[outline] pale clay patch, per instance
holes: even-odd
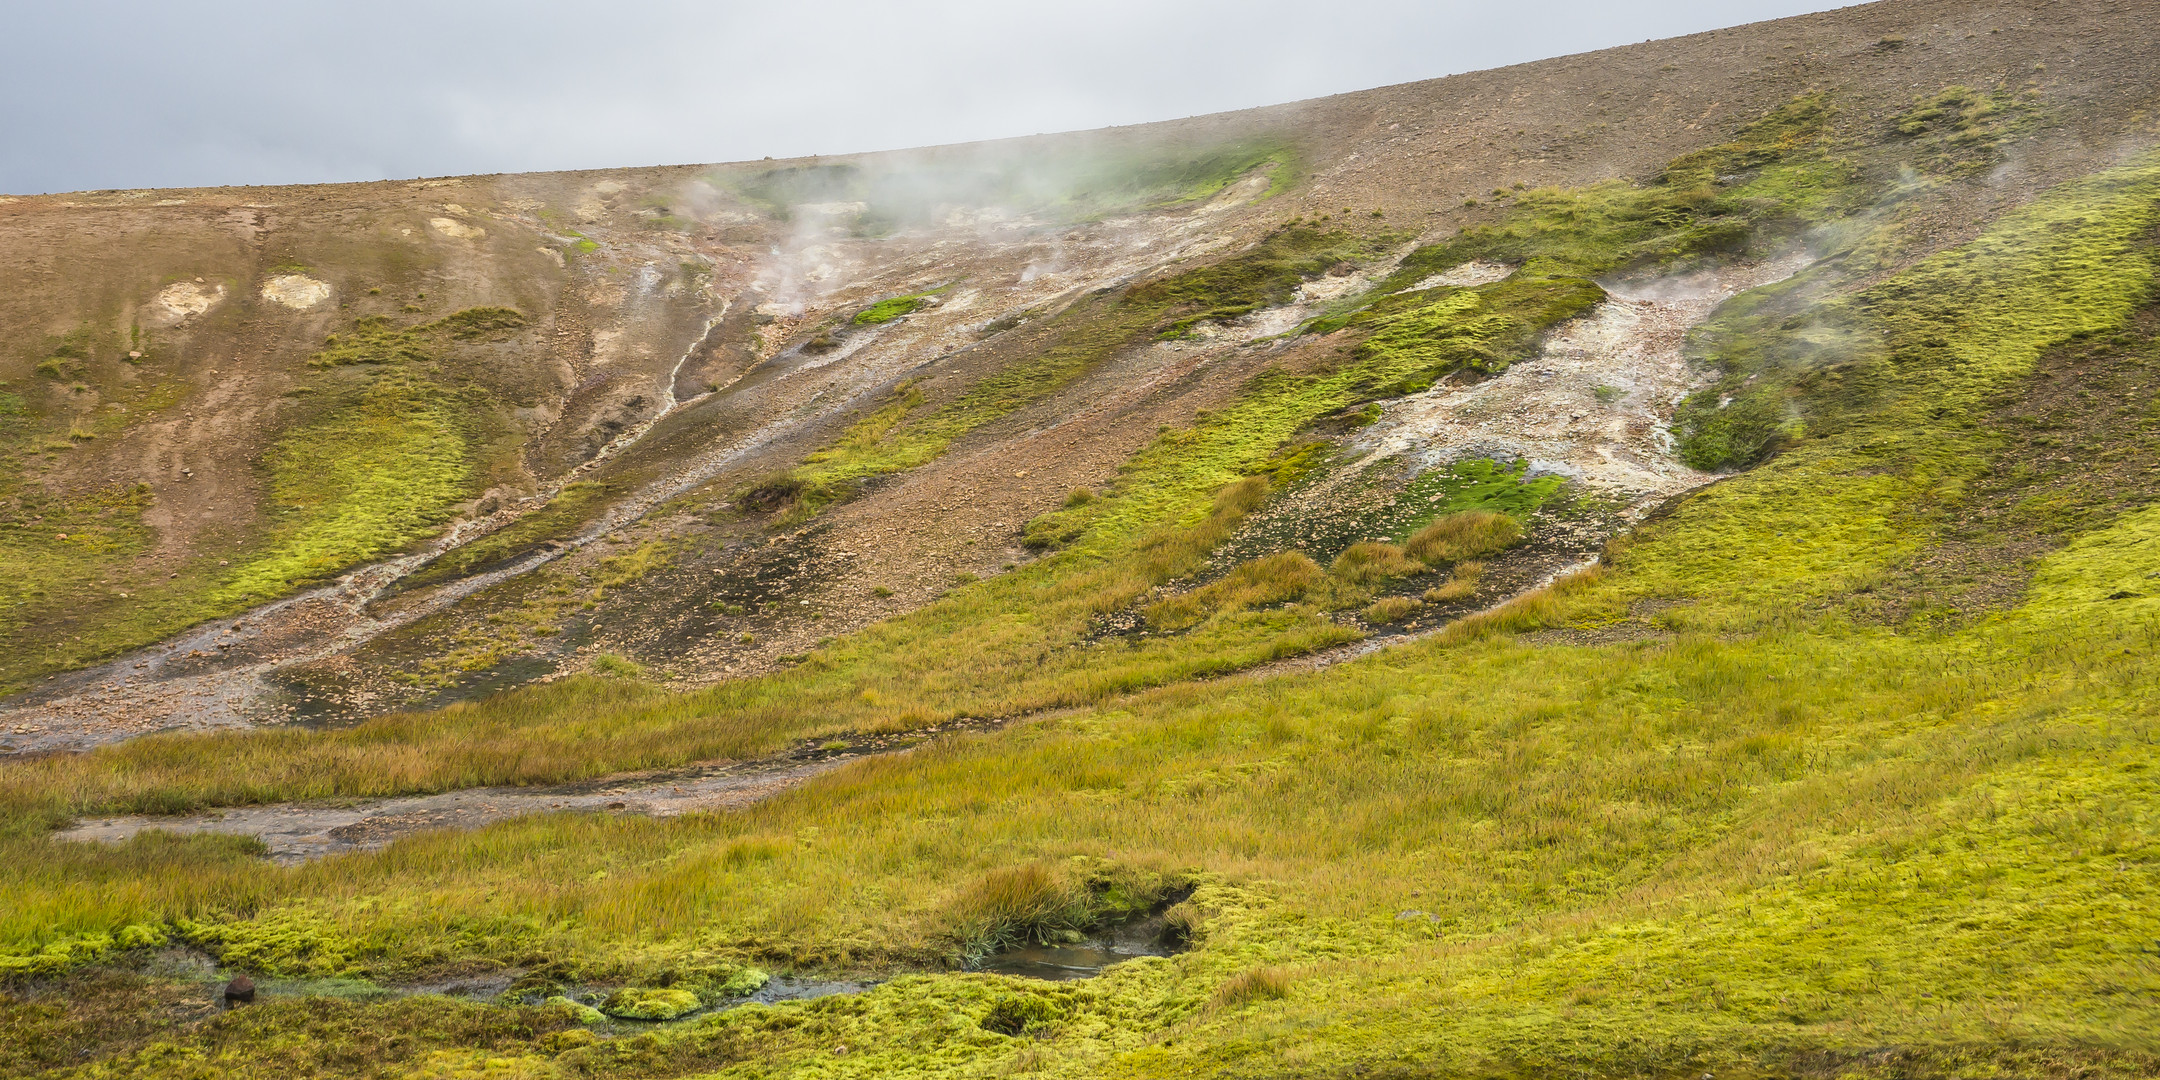
[[[1503,280],[1515,271],[1513,266],[1481,260],[1471,260],[1444,272],[1430,276],[1401,291],[1410,292],[1443,286],[1462,287],[1474,287]]]
[[[484,230],[446,217],[436,217],[429,220],[429,226],[436,231],[448,237],[464,240],[477,240],[485,236]]]
[[[264,299],[298,311],[310,310],[327,301],[332,296],[332,288],[328,283],[300,274],[288,274],[269,278],[262,287],[261,294]]]
[[[156,294],[154,302],[170,320],[176,322],[202,315],[224,298],[225,292],[223,284],[208,288],[198,282],[181,282],[166,287]]]

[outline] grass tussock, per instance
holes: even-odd
[[[1183,630],[1219,613],[1234,612],[1300,600],[1322,580],[1324,571],[1301,551],[1288,551],[1242,562],[1221,579],[1206,586],[1151,605],[1144,611],[1151,626],[1166,630]]]
[[[1507,514],[1484,511],[1469,511],[1441,517],[1421,528],[1404,543],[1403,550],[1408,557],[1430,566],[1448,566],[1467,560],[1480,559],[1499,553],[1521,542],[1523,538],[1522,526],[1515,518]]]
[[[1085,891],[1075,886],[1066,875],[1035,862],[1024,866],[996,869],[976,879],[953,898],[946,911],[947,935],[960,955],[970,961],[1013,944],[1050,940],[1061,931],[1078,930],[1090,922],[1091,912]]]
[[[1461,642],[1492,634],[1516,633],[1562,624],[1577,605],[1572,601],[1590,592],[1605,580],[1607,568],[1601,565],[1567,574],[1547,586],[1525,593],[1489,610],[1482,611],[1451,624],[1440,636],[1449,642]]]
[[[1224,981],[1210,998],[1209,1007],[1218,1010],[1234,1009],[1252,1003],[1280,1000],[1288,996],[1293,982],[1292,974],[1284,968],[1269,966],[1241,972]]]
[[[1363,608],[1359,614],[1368,624],[1385,625],[1404,621],[1422,610],[1423,604],[1419,598],[1407,596],[1389,596],[1377,600]]]
[[[1409,555],[1403,547],[1383,542],[1368,541],[1354,544],[1340,552],[1330,567],[1331,574],[1346,582],[1357,585],[1370,585],[1426,572],[1429,568],[1426,564]]]

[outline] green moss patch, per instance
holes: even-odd
[[[696,1011],[702,1004],[698,996],[687,990],[672,988],[640,988],[632,987],[618,990],[609,995],[599,1008],[601,1012],[618,1018],[651,1021],[672,1020]]]
[[[851,321],[856,325],[877,325],[893,321],[919,310],[934,293],[924,292],[881,300],[856,314]]]

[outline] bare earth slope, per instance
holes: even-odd
[[[1881,137],[1931,89],[1966,86],[2033,95],[2018,144],[1977,182],[1903,210],[1898,260],[1953,244],[2039,188],[2110,160],[2151,99],[2152,44],[2107,5],[1898,4],[1837,12],[1281,107],[1109,133],[854,159],[296,188],[96,193],[11,200],[0,208],[10,258],[0,302],[9,421],[5,680],[17,690],[0,737],[17,750],[77,745],[159,728],[354,716],[514,685],[615,653],[690,685],[760,670],[816,640],[923,603],[954,580],[1026,560],[1021,527],[1078,488],[1099,487],[1160,425],[1184,425],[1296,342],[1253,345],[1237,332],[1169,344],[1111,343],[1071,381],[963,434],[938,456],[878,482],[805,533],[715,514],[747,482],[789,468],[908,381],[935,403],[1044,346],[1040,326],[1079,297],[1242,249],[1285,220],[1330,214],[1382,229],[1397,251],[1490,218],[1491,190],[1643,178],[1805,91],[1828,92],[1847,138]],[[297,443],[355,457],[351,367],[311,368],[328,339],[371,317],[399,330],[481,307],[514,309],[517,323],[466,338],[430,334],[428,395],[459,395],[440,423],[412,425],[412,452],[348,464],[390,476],[373,495],[307,490]],[[660,544],[670,571],[655,577],[647,557],[589,611],[530,613],[531,578],[589,575],[614,552]],[[850,323],[869,303],[935,289],[938,303],[884,324]],[[1874,169],[1942,152],[1921,139],[1874,150]],[[280,593],[303,597],[271,612],[243,613]],[[1642,397],[1640,424],[1655,425],[1665,403]],[[228,614],[145,654],[127,651]],[[122,660],[80,675],[57,675],[116,653]],[[1054,163],[1013,180],[1019,161]],[[1123,180],[1111,197],[1082,189]]]

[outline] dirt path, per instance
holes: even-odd
[[[610,812],[662,817],[745,808],[855,760],[907,752],[937,737],[965,731],[992,731],[1017,723],[1042,721],[1087,711],[1085,706],[1049,710],[1003,719],[969,719],[899,735],[828,740],[773,758],[626,774],[577,783],[541,787],[492,787],[386,799],[270,804],[171,816],[132,815],[83,819],[55,836],[81,842],[120,842],[147,830],[252,836],[263,841],[273,862],[288,866],[332,854],[379,849],[402,837],[436,829],[472,829],[526,815],[553,812]],[[1276,661],[1225,676],[1220,681],[1244,681],[1320,670],[1437,634],[1453,622],[1379,635],[1340,647]],[[1483,609],[1487,612],[1596,564],[1596,559],[1569,561],[1548,557],[1528,565],[1529,583]]]
[[[552,812],[615,812],[667,817],[693,812],[736,809],[755,803],[860,758],[904,752],[942,735],[1003,727],[1002,721],[962,720],[901,735],[826,740],[771,758],[623,774],[590,781],[535,787],[490,787],[394,798],[270,804],[171,816],[134,815],[84,819],[55,835],[64,840],[118,842],[147,830],[253,836],[263,840],[273,861],[287,865],[342,852],[376,850],[403,836],[435,829],[470,829],[530,814]]]

